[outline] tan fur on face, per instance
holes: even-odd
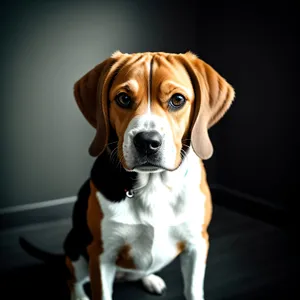
[[[173,139],[176,149],[176,155],[175,168],[179,166],[182,156],[181,154],[182,144],[189,144],[187,139],[192,118],[192,110],[194,99],[193,87],[187,72],[181,63],[179,63],[174,55],[169,55],[167,56],[155,56],[153,65],[152,90],[152,95],[151,112],[164,118],[167,119],[172,129]],[[169,110],[168,103],[172,96],[172,95],[178,93],[184,96],[186,100],[185,105],[180,109],[175,111]]]
[[[137,54],[132,56],[132,59],[120,70],[113,83],[109,93],[110,108],[109,117],[112,128],[115,130],[118,137],[118,155],[120,160],[124,167],[128,168],[123,157],[122,149],[124,134],[129,123],[134,117],[145,113],[147,109],[147,100],[149,75],[149,71],[151,56],[149,55],[141,55]],[[134,102],[134,105],[132,109],[126,109],[119,107],[115,101],[116,96],[123,91],[128,94]]]
[[[159,56],[151,54],[141,56],[137,54],[133,64],[128,64],[122,68],[116,77],[112,85],[109,95],[109,99],[111,104],[110,111],[110,121],[117,134],[119,140],[118,149],[119,157],[123,165],[127,167],[123,158],[122,147],[124,134],[129,123],[135,116],[141,115],[147,113],[148,103],[148,89],[150,66],[151,59],[153,59],[152,83],[151,88],[151,113],[161,117],[167,119],[173,132],[173,140],[177,150],[175,166],[178,167],[181,161],[181,156],[182,140],[187,137],[191,121],[191,112],[194,99],[194,94],[192,85],[187,72],[181,63],[176,61],[173,55],[161,55]],[[175,112],[169,110],[168,102],[174,93],[180,93],[188,100],[183,108]],[[124,109],[119,107],[114,100],[118,93],[125,92],[131,97],[135,104],[132,109]]]

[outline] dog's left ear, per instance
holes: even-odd
[[[107,146],[109,135],[108,105],[108,91],[109,85],[114,73],[117,63],[122,55],[122,52],[115,52],[112,56],[96,66],[75,83],[74,88],[74,95],[78,106],[88,122],[96,129],[96,134],[89,148],[89,152],[91,156],[97,156],[101,154]]]
[[[183,62],[191,78],[195,93],[195,102],[194,117],[192,125],[191,138],[191,142],[194,152],[202,159],[209,159],[213,153],[213,147],[208,134],[208,129],[218,122],[223,116],[229,108],[235,96],[234,88],[219,74],[211,67],[191,52],[188,52],[182,55]]]

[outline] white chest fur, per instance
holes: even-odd
[[[103,246],[105,255],[101,258],[110,261],[115,259],[120,248],[125,245],[129,245],[132,257],[136,266],[136,271],[148,273],[156,272],[170,262],[178,253],[177,246],[179,242],[196,243],[201,234],[201,229],[204,219],[204,196],[201,192],[199,187],[201,179],[201,166],[199,160],[191,150],[182,164],[176,171],[150,174],[140,174],[134,188],[134,197],[125,199],[117,204],[109,201],[98,191],[97,197],[104,216],[101,225]]]

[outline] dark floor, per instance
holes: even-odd
[[[210,227],[211,245],[208,261],[205,285],[206,300],[237,299],[245,300],[252,299],[279,299],[283,300],[294,299],[300,299],[299,295],[294,294],[298,283],[296,279],[298,267],[298,253],[292,242],[284,232],[275,227],[228,210],[215,205],[213,219]],[[68,299],[67,290],[65,286],[63,270],[54,266],[48,266],[30,257],[19,247],[18,238],[21,235],[40,246],[57,253],[61,252],[63,239],[70,226],[70,220],[66,219],[58,222],[39,224],[7,230],[0,233],[1,264],[0,269],[0,291],[3,296],[7,291],[10,299],[37,299],[50,300]],[[164,299],[183,300],[182,291],[182,281],[179,267],[178,259],[160,273],[167,283],[168,289],[164,296],[152,296],[143,291],[139,283],[120,283],[115,286],[114,293],[114,299],[119,300],[124,299],[137,300]]]

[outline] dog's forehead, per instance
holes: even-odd
[[[126,59],[124,63],[120,68],[114,80],[114,84],[118,85],[119,84],[132,79],[148,79],[150,70],[150,66],[152,58],[150,55],[142,54],[132,54],[125,58]],[[121,56],[125,56],[124,54]]]
[[[192,85],[188,74],[181,61],[177,59],[178,54],[172,54],[161,52],[151,52],[128,54],[124,54],[117,52],[112,55],[126,61],[125,62],[120,69],[114,79],[113,86],[117,86],[135,79],[138,84],[146,84],[149,82],[149,78],[151,77],[152,87],[160,86],[163,81],[170,80],[179,83],[192,89]]]
[[[158,56],[154,57],[153,64],[152,77],[153,87],[160,87],[167,86],[163,84],[166,83],[168,85],[172,83],[177,84],[183,86],[192,90],[193,88],[190,78],[186,69],[182,63],[178,60],[176,55],[170,55],[168,56]]]

